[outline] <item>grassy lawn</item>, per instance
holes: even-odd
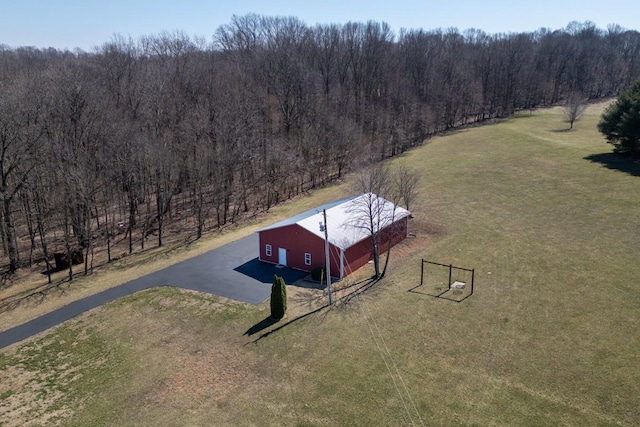
[[[640,168],[622,161],[608,166],[610,148],[594,128],[603,106],[594,105],[569,133],[560,109],[541,110],[492,125],[455,131],[395,160],[422,170],[420,197],[412,208],[415,218],[410,226],[415,235],[392,252],[392,265],[388,277],[348,303],[308,315],[264,336],[304,311],[292,312],[287,319],[251,336],[244,333],[268,315],[268,303],[255,307],[171,288],[160,288],[132,295],[85,314],[49,332],[0,352],[0,425],[176,425],[600,425],[636,425],[640,417],[640,297],[636,278],[640,277]],[[430,282],[410,293],[420,280],[420,258],[477,269],[475,293],[461,304],[425,295],[436,291]],[[277,207],[268,223],[342,195],[346,188],[337,186]],[[247,234],[258,223],[243,228]]]

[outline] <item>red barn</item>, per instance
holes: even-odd
[[[302,213],[259,230],[259,260],[306,271],[325,266],[325,253],[324,212],[325,210],[329,245],[331,277],[341,279],[362,266],[372,259],[371,229],[379,235],[379,253],[386,251],[388,244],[394,245],[405,239],[408,233],[408,220],[410,212],[386,200],[371,193],[335,201]]]

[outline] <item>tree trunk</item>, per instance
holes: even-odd
[[[46,242],[46,235],[44,221],[44,217],[41,199],[36,192],[35,198],[36,216],[36,224],[38,232],[40,239],[42,250],[45,262],[47,268],[47,272],[48,284],[52,283],[51,277],[51,273],[52,267],[49,261],[48,248]]]
[[[202,237],[204,225],[204,211],[203,213],[204,208],[203,206],[204,202],[204,198],[202,188],[198,189],[197,202],[196,210],[197,216],[196,220],[197,224],[197,229],[196,238],[199,239]]]
[[[70,240],[69,223],[69,216],[67,210],[65,209],[64,219],[65,223],[65,229],[64,227],[65,237],[65,243],[66,257],[68,264],[68,276],[70,283],[73,278],[73,269],[72,265],[73,265],[71,254],[71,249],[69,241]]]
[[[18,259],[15,235],[15,227],[14,227],[11,209],[11,198],[3,197],[3,206],[4,228],[8,254],[9,258],[9,272],[12,273],[16,271],[18,266]]]
[[[389,263],[392,244],[393,239],[395,235],[394,231],[395,227],[395,215],[393,215],[390,230],[389,238],[387,244],[386,257],[383,269],[380,278],[381,278],[385,277],[386,273]]]
[[[162,241],[163,221],[163,215],[159,215],[157,219],[158,221],[158,247],[161,247],[162,245]]]
[[[374,277],[377,279],[381,277],[380,272],[380,268],[379,251],[377,239],[375,235],[371,235],[372,243],[372,255],[374,266],[375,273]]]
[[[129,254],[131,254],[133,250],[132,234],[133,228],[136,224],[136,220],[137,202],[135,196],[129,193],[129,219],[128,223],[129,245]]]
[[[36,248],[35,237],[36,239],[36,231],[33,222],[33,215],[31,207],[28,196],[25,193],[21,192],[21,197],[24,211],[25,215],[25,219],[27,226],[30,241],[29,262],[29,267],[31,267],[33,263],[33,254]]]

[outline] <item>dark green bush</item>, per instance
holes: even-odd
[[[271,310],[271,317],[276,320],[282,319],[284,316],[286,311],[287,305],[286,284],[283,278],[276,275],[274,275],[274,279],[271,290],[270,306]]]

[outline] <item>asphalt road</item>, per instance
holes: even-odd
[[[256,305],[266,300],[269,296],[274,273],[283,276],[287,284],[291,284],[303,278],[307,273],[259,262],[256,257],[258,249],[258,235],[254,234],[247,237],[140,278],[77,301],[21,325],[0,333],[0,348],[4,348],[55,326],[84,312],[121,297],[143,290],[158,286],[173,286],[212,294],[231,299]]]

